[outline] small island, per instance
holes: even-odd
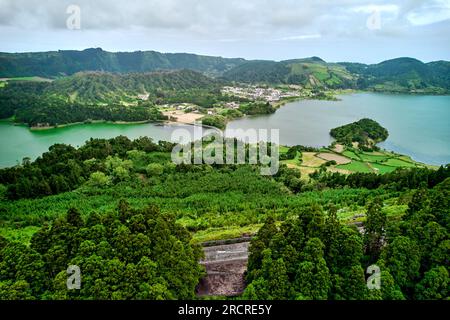
[[[363,150],[378,150],[377,143],[385,141],[389,135],[388,130],[372,119],[365,118],[356,122],[335,128],[330,130],[330,135],[335,138],[337,142],[343,144],[347,146],[353,146],[357,143],[357,147]]]

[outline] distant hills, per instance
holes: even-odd
[[[226,80],[250,83],[275,83],[300,85],[311,88],[332,89],[358,89],[385,92],[442,94],[450,93],[450,62],[444,61],[439,61],[428,63],[424,63],[418,60],[410,58],[399,58],[382,62],[378,64],[369,65],[358,63],[328,63],[317,57],[277,62],[269,61],[249,61],[225,72],[223,76]]]
[[[153,72],[118,74],[93,71],[77,73],[71,76],[59,78],[51,82],[35,81],[11,81],[5,86],[0,89],[0,119],[14,117],[17,122],[26,123],[32,126],[52,126],[89,120],[126,121],[153,121],[163,119],[162,115],[153,105],[158,104],[188,102],[203,106],[210,106],[216,103],[220,90],[219,82],[198,72],[190,70],[174,70]]]
[[[98,71],[124,73],[137,72],[148,72],[162,70],[170,70],[189,69],[201,72],[211,76],[217,76],[230,69],[246,61],[243,59],[231,59],[182,53],[161,53],[153,51],[119,52],[115,53],[105,51],[99,48],[93,48],[80,51],[61,51],[26,53],[0,53],[0,78],[36,76],[49,77],[67,76],[83,71]]]
[[[363,89],[371,89],[375,91],[380,91],[430,93],[436,93],[441,94],[446,93],[450,93],[450,62],[446,61],[437,61],[428,63],[424,63],[416,59],[410,58],[399,58],[385,61],[378,64],[368,65],[353,63],[339,63],[343,66],[357,78],[357,87]]]
[[[185,69],[183,70],[161,71],[138,73],[119,74],[100,72],[80,72],[68,77],[58,79],[47,85],[45,90],[45,94],[50,95],[58,95],[67,99],[73,102],[92,103],[111,103],[111,101],[118,103],[129,100],[134,101],[138,95],[149,95],[154,99],[167,97],[170,93],[175,94],[181,94],[184,92],[198,92],[198,90],[211,90],[215,88],[219,89],[217,81],[208,77],[201,73],[194,71]]]
[[[239,82],[254,83],[269,83],[292,84],[302,85],[306,87],[315,88],[351,88],[356,86],[358,76],[346,70],[346,67],[335,63],[328,63],[317,57],[312,58],[289,60],[279,62],[269,61],[250,61],[240,65],[224,73],[223,77],[227,80]]]
[[[371,65],[350,62],[328,63],[318,57],[281,61],[251,60],[205,56],[182,53],[161,53],[153,51],[120,52],[112,53],[98,48],[79,51],[63,51],[28,53],[0,53],[0,78],[37,76],[51,78],[67,76],[84,71],[100,71],[118,73],[141,73],[164,70],[178,70],[187,69],[200,72],[207,76],[230,82],[277,84],[295,84],[310,88],[325,89],[356,89],[386,92],[446,94],[450,93],[450,61],[439,61],[427,63],[411,58],[398,58]]]

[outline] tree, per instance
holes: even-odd
[[[88,182],[88,184],[94,187],[103,188],[109,185],[110,183],[110,179],[102,172],[97,171],[97,172],[92,173]]]
[[[326,220],[324,230],[324,235],[323,239],[325,247],[325,258],[329,267],[333,273],[338,272],[338,265],[337,260],[339,256],[339,245],[340,243],[338,238],[339,236],[341,227],[337,217],[337,208],[334,206],[332,206],[329,211]]]
[[[367,288],[363,268],[359,265],[354,265],[343,272],[342,288],[341,297],[347,300],[360,300],[365,299],[367,292]]]
[[[277,234],[278,230],[278,229],[275,224],[275,221],[273,217],[268,217],[265,223],[258,232],[258,240],[262,241],[266,247],[268,247],[273,237]]]
[[[270,299],[277,300],[281,300],[288,299],[290,294],[290,289],[289,280],[286,267],[282,258],[275,260],[272,259],[272,253],[270,249],[266,249],[263,253],[262,270],[262,275],[266,281],[267,286],[266,288]]]
[[[377,260],[378,258],[384,241],[386,224],[387,220],[386,215],[382,210],[382,202],[379,198],[375,198],[369,205],[367,211],[367,218],[364,227],[364,244],[366,249],[366,253],[369,257],[369,264]]]
[[[376,289],[371,290],[367,290],[367,298],[370,300],[406,300],[404,295],[387,268],[385,266],[383,261],[379,260],[377,263],[381,270],[381,276],[380,281],[381,286],[380,290]]]
[[[164,170],[164,166],[160,164],[156,163],[150,163],[146,168],[147,175],[151,177],[154,176],[159,176],[163,174]]]
[[[31,290],[28,282],[24,280],[19,280],[13,283],[9,282],[5,283],[0,282],[0,300],[36,300]]]
[[[247,277],[247,281],[251,282],[259,277],[261,272],[263,257],[263,253],[265,249],[269,248],[271,240],[278,234],[278,229],[275,224],[273,217],[268,217],[265,223],[258,232],[257,237],[251,240],[249,248],[248,270]]]
[[[324,258],[323,257],[323,252],[324,246],[320,239],[316,238],[311,238],[307,243],[304,251],[302,254],[301,261],[298,268],[294,284],[294,289],[297,294],[297,299],[318,300],[323,300],[327,299],[329,290],[331,286],[330,274]]]
[[[78,228],[82,227],[84,224],[84,222],[78,210],[74,208],[70,208],[67,213],[67,222],[72,226]]]
[[[129,179],[130,177],[130,175],[129,170],[121,166],[117,166],[119,167],[114,168],[112,174],[114,178],[115,181],[125,181]]]
[[[414,241],[407,237],[401,236],[397,236],[383,251],[382,258],[385,262],[385,265],[392,275],[395,281],[403,291],[414,287],[414,283],[418,276],[421,263],[421,259],[419,247],[417,245]]]
[[[7,242],[0,238],[0,298],[13,299],[192,299],[199,280],[204,274],[204,269],[198,263],[202,255],[201,249],[191,243],[190,233],[176,223],[174,216],[162,214],[157,208],[151,207],[136,211],[121,201],[120,213],[114,212],[98,215],[84,223],[80,213],[75,209],[70,209],[65,219],[61,218],[54,220],[50,227],[44,227],[33,236],[30,247],[16,242]],[[76,265],[80,267],[82,275],[82,285],[80,290],[68,291],[66,285],[67,276],[66,272],[68,265]],[[121,219],[122,213],[127,219]]]
[[[5,185],[1,184],[0,185],[0,201],[5,200],[7,196],[7,189],[8,189]]]
[[[245,289],[243,293],[242,298],[246,300],[269,300],[270,298],[268,292],[268,285],[267,280],[265,280],[265,279],[261,277],[251,282]]]
[[[431,300],[444,299],[448,298],[449,290],[449,273],[445,266],[440,266],[432,269],[426,272],[422,280],[416,285],[415,290],[415,297],[420,300]]]

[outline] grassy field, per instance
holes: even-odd
[[[35,226],[27,226],[27,227],[19,229],[9,227],[1,228],[0,226],[0,236],[2,236],[12,241],[17,241],[22,243],[29,244],[30,241],[33,234],[39,230],[39,227]]]
[[[352,161],[352,162],[347,164],[341,165],[336,166],[336,168],[352,171],[350,172],[359,172],[368,173],[373,172],[367,163],[359,161]]]
[[[6,78],[3,80],[10,81],[51,81],[51,79],[49,79],[41,77],[34,76],[32,77],[22,77]]]
[[[219,228],[212,228],[196,232],[193,236],[192,243],[200,243],[208,241],[223,240],[237,238],[241,237],[244,235],[252,235],[256,234],[259,229],[261,228],[262,224],[256,224],[242,227],[237,226],[233,227]]]
[[[340,148],[321,148],[319,152],[304,152],[300,163],[298,153],[295,159],[282,161],[290,167],[299,169],[303,175],[308,175],[319,169],[326,163],[326,159],[333,159],[333,156],[341,160],[340,163],[326,167],[328,171],[333,172],[339,171],[345,173],[361,172],[362,173],[377,173],[382,174],[389,173],[398,168],[433,167],[420,163],[416,162],[406,155],[400,155],[388,151],[368,152],[364,152],[356,148],[353,148],[340,146]],[[286,153],[289,148],[283,146],[279,153]],[[349,163],[342,162],[342,158],[348,159]]]
[[[387,160],[385,164],[394,167],[415,167],[417,166],[413,163],[404,161],[404,160],[399,159],[395,158],[390,158],[392,159]]]
[[[308,167],[312,167],[316,168],[321,166],[322,164],[326,163],[326,161],[316,156],[316,153],[310,152],[304,152],[303,154],[302,161],[303,159],[302,165]]]
[[[359,155],[360,159],[366,162],[384,162],[388,160],[389,158],[389,156],[385,155],[376,155],[365,153],[360,153]]]
[[[377,170],[378,170],[378,173],[382,174],[389,173],[395,170],[397,168],[395,167],[389,166],[377,163],[371,163],[371,166]]]
[[[361,160],[359,156],[354,152],[349,150],[346,150],[341,154],[351,159],[356,160]]]

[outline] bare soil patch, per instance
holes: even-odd
[[[347,158],[343,156],[331,153],[321,153],[316,156],[327,161],[337,161],[335,162],[339,165],[342,164],[346,164],[351,162],[351,159]]]
[[[205,116],[203,114],[191,113],[185,113],[181,111],[168,111],[162,113],[167,116],[173,121],[178,123],[191,124]]]

